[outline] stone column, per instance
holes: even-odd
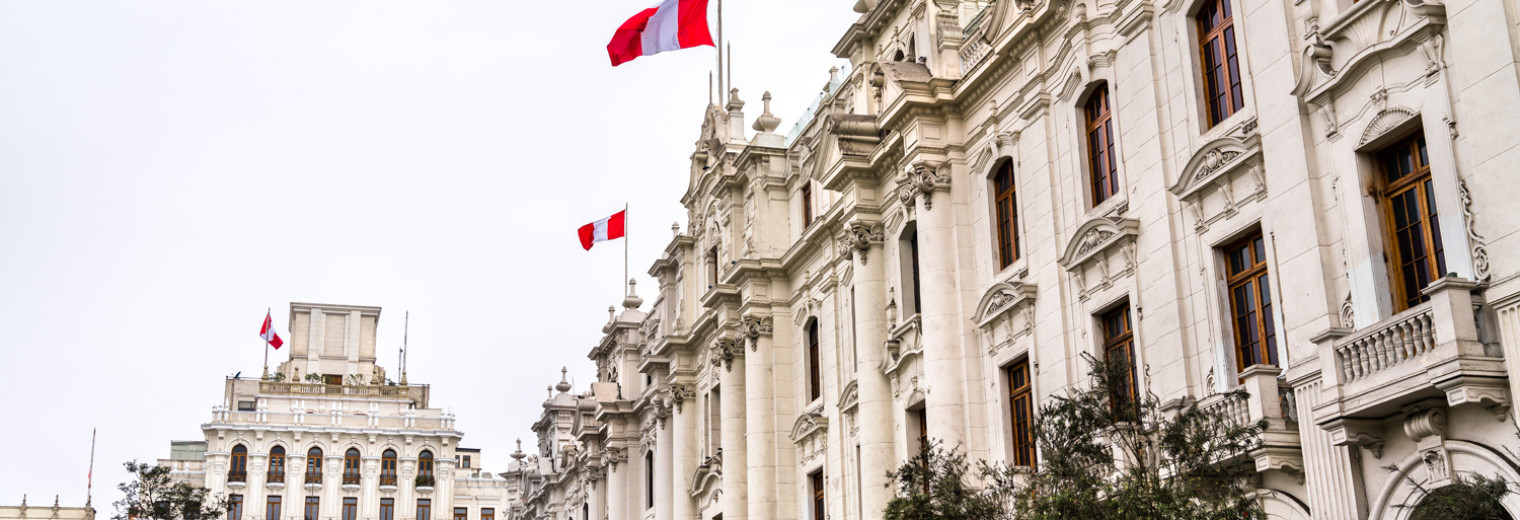
[[[695,470],[696,465],[697,447],[695,443],[699,409],[696,402],[694,385],[689,382],[678,382],[673,384],[673,396],[675,403],[672,411],[669,448],[673,458],[672,470],[669,474],[673,494],[672,515],[673,520],[696,520],[695,505],[689,495],[691,484],[690,479]]]
[[[929,437],[942,443],[945,448],[952,449],[964,441],[964,381],[959,341],[962,324],[957,318],[953,210],[949,187],[950,165],[935,165],[919,162],[912,167],[908,188],[910,193],[917,192],[916,205],[921,309],[919,309],[927,389],[926,402]]]
[[[747,453],[745,434],[746,426],[746,369],[741,365],[738,370],[734,370],[734,363],[743,363],[743,346],[738,340],[725,338],[718,340],[717,349],[720,374],[721,409],[722,489],[721,507],[725,520],[740,520],[748,518]]]
[[[884,238],[880,224],[852,222],[840,240],[855,262],[852,283],[855,313],[856,369],[858,402],[856,412],[859,434],[860,501],[863,518],[881,518],[886,504],[892,496],[884,475],[894,469],[893,416],[890,384],[881,370],[883,349],[887,336],[884,265],[885,261],[882,245]]]
[[[361,465],[361,489],[359,499],[359,519],[379,519],[379,498],[378,494],[379,482],[378,478],[380,459],[379,455],[369,455],[363,457]]]
[[[627,477],[630,467],[625,448],[617,447],[608,448],[612,454],[607,472],[607,488],[608,520],[635,520],[629,516]]]
[[[745,355],[744,376],[745,384],[745,423],[749,501],[748,515],[751,519],[777,518],[777,485],[776,440],[773,369],[774,365],[773,320],[768,317],[745,317],[743,324],[748,351]]]
[[[672,479],[661,478],[673,472],[674,453],[676,449],[672,442],[672,432],[675,428],[671,417],[658,419],[659,427],[655,444],[655,465],[653,486],[655,491],[655,504],[656,520],[674,520],[673,501],[676,497],[673,493]],[[668,400],[658,406],[671,406]]]

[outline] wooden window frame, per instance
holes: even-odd
[[[653,449],[645,452],[644,460],[645,470],[645,477],[644,481],[645,493],[645,510],[653,509],[655,505],[655,480],[654,461],[655,455]]]
[[[469,511],[467,507],[454,507],[453,510],[453,520],[469,520]]]
[[[271,447],[269,457],[269,468],[267,474],[266,481],[272,483],[283,483],[286,470],[286,453],[284,447],[278,445]]]
[[[248,450],[246,446],[242,444],[237,444],[232,449],[229,458],[229,468],[227,478],[228,482],[247,482],[247,474]]]
[[[820,329],[818,320],[814,318],[809,321],[806,330],[806,334],[808,361],[808,394],[810,403],[822,398],[821,363]]]
[[[271,494],[266,497],[266,503],[265,520],[280,520],[282,516],[282,504],[283,496],[276,494]]]
[[[911,258],[911,282],[913,309],[913,314],[921,314],[923,311],[922,307],[920,269],[920,262],[918,232],[915,226],[908,240]]]
[[[481,520],[495,520],[494,508],[480,508],[479,519]]]
[[[1277,332],[1273,316],[1274,304],[1264,238],[1259,229],[1250,234],[1225,246],[1222,250],[1224,255],[1230,312],[1230,320],[1236,352],[1237,369],[1242,372],[1248,367],[1257,364],[1281,366],[1276,346]],[[1242,261],[1238,266],[1236,261],[1239,254],[1243,254]],[[1242,328],[1243,323],[1251,328]]]
[[[1016,199],[1017,186],[1011,161],[1004,161],[993,176],[994,212],[997,252],[1000,268],[1007,268],[1019,259],[1020,254],[1019,247],[1018,216]]]
[[[395,520],[395,499],[390,497],[385,497],[380,499],[378,516],[378,520]]]
[[[809,481],[809,485],[812,496],[812,511],[811,518],[814,520],[824,520],[826,517],[826,486],[823,469],[821,468],[808,474]]]
[[[426,498],[416,499],[416,520],[431,520],[431,500]]]
[[[342,499],[340,513],[340,520],[358,520],[358,501],[356,497],[343,497]]]
[[[1130,408],[1138,406],[1138,388],[1132,315],[1129,303],[1126,302],[1102,314],[1100,321],[1103,334],[1104,363],[1112,363],[1116,355],[1122,355],[1129,366],[1124,388],[1110,388],[1111,405],[1116,413],[1125,414],[1138,413]]]
[[[323,451],[318,447],[314,447],[308,450],[306,461],[306,466],[305,483],[312,484],[320,484],[322,480]]]
[[[244,496],[240,494],[229,494],[227,505],[228,509],[227,520],[242,520],[244,507]]]
[[[398,464],[397,453],[392,449],[387,448],[382,454],[380,463],[379,484],[382,486],[396,486],[398,477]]]
[[[803,180],[800,190],[802,211],[803,227],[804,230],[809,229],[814,220],[813,215],[813,203],[812,190],[810,181]]]
[[[1093,208],[1116,196],[1120,191],[1117,152],[1114,138],[1112,101],[1109,86],[1105,81],[1094,88],[1084,103],[1083,112],[1085,116],[1085,133],[1088,161],[1090,192]]]
[[[1032,471],[1037,471],[1037,456],[1034,429],[1034,406],[1032,386],[1032,378],[1028,357],[1024,357],[1016,361],[1007,368],[1010,402],[1010,407],[1013,447],[1013,465],[1028,467]]]
[[[1198,37],[1199,64],[1202,75],[1206,117],[1210,129],[1243,109],[1244,86],[1239,69],[1239,51],[1238,32],[1233,24],[1233,7],[1228,0],[1204,0],[1202,6],[1194,16]],[[1212,50],[1218,50],[1220,62],[1211,67],[1209,56]],[[1220,20],[1217,25],[1212,25],[1212,16],[1215,12],[1220,14]],[[1216,91],[1217,83],[1222,82],[1218,75],[1222,75],[1223,92]],[[1229,52],[1232,47],[1236,52]]]
[[[418,457],[418,476],[433,476],[435,468],[434,469],[435,460],[434,455],[428,450],[423,450]]]
[[[345,452],[343,464],[342,484],[347,485],[355,485],[359,484],[362,476],[362,456],[356,448],[350,448]]]
[[[1430,300],[1422,291],[1426,287],[1443,276],[1447,268],[1443,238],[1439,230],[1440,213],[1434,198],[1434,183],[1423,132],[1417,131],[1376,152],[1376,157],[1380,174],[1380,187],[1377,199],[1380,205],[1385,233],[1385,251],[1395,312],[1401,312]],[[1420,221],[1405,228],[1418,233],[1421,260],[1409,260],[1398,225],[1398,200],[1407,195],[1412,195]],[[1410,171],[1395,179],[1394,163],[1406,153],[1409,160]],[[1429,278],[1424,284],[1418,283],[1420,274]],[[1412,242],[1406,245],[1413,251],[1416,245]],[[1405,273],[1406,263],[1414,271]],[[1408,279],[1411,274],[1415,276],[1414,280]]]
[[[320,520],[320,496],[306,496],[304,504],[303,515],[304,520]]]

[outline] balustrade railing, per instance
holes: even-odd
[[[1244,425],[1251,422],[1251,416],[1248,399],[1232,394],[1218,394],[1202,400],[1199,405],[1199,410],[1207,414],[1213,415],[1233,425]]]
[[[1348,383],[1366,378],[1432,351],[1436,345],[1434,327],[1434,315],[1431,304],[1427,303],[1407,311],[1402,317],[1377,328],[1369,329],[1340,342],[1335,348],[1342,382]]]
[[[246,482],[247,478],[247,471],[229,471],[228,476],[228,482]]]
[[[267,475],[266,481],[269,483],[283,483],[285,479],[285,473],[282,469],[281,471],[270,471]]]

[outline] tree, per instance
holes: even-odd
[[[146,463],[140,463],[134,460],[124,464],[125,468],[135,476],[135,480],[118,484],[118,489],[124,493],[124,498],[113,505],[118,509],[112,520],[216,520],[229,510],[229,505],[224,498],[211,497],[208,489],[173,480],[167,467]]]
[[[1174,414],[1164,412],[1159,399],[1148,393],[1131,396],[1132,367],[1121,362],[1104,363],[1084,354],[1091,369],[1086,387],[1073,389],[1065,396],[1054,396],[1041,407],[1034,431],[1040,451],[1039,471],[1029,475],[1028,469],[978,462],[980,490],[969,487],[969,465],[958,449],[948,452],[934,445],[889,476],[898,484],[897,496],[887,505],[887,520],[954,520],[961,519],[1060,520],[1076,518],[1098,520],[1238,520],[1265,517],[1255,497],[1255,470],[1248,453],[1257,446],[1266,423],[1236,424],[1189,401]],[[1221,398],[1245,400],[1245,391],[1235,391]]]

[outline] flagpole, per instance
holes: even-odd
[[[92,440],[90,456],[89,471],[87,475],[87,499],[86,506],[88,509],[91,505],[92,499],[93,475],[93,466],[95,451],[97,433],[98,429],[92,427]]]
[[[723,0],[717,0],[717,41],[715,47],[717,51],[718,97],[718,104],[721,106],[724,102],[727,91],[725,88],[724,72],[723,31]]]
[[[269,380],[268,365],[268,357],[270,342],[268,334],[265,334],[265,345],[264,354],[263,373],[262,380]],[[271,331],[273,330],[272,317],[272,307],[266,307],[266,318],[269,322]]]
[[[624,284],[629,280],[629,241],[630,241],[628,229],[628,213],[629,205],[625,201],[624,222],[624,238],[623,236],[625,247],[625,267]],[[627,291],[627,285],[623,286],[625,293],[625,297],[629,295]]]

